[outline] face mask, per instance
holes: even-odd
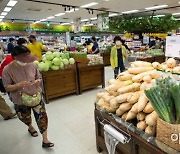
[[[26,46],[27,46],[27,43],[25,43],[21,45]]]
[[[17,61],[17,62],[20,66],[24,66],[28,64],[26,63],[22,63],[24,62]]]
[[[118,46],[122,45],[121,41],[116,41],[116,45],[118,45]]]

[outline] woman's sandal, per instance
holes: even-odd
[[[43,148],[47,148],[54,147],[54,143],[46,143],[42,142],[42,146]]]
[[[36,131],[31,132],[28,128],[28,131],[32,137],[37,137],[38,136],[38,132]]]

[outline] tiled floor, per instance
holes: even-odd
[[[49,119],[49,127],[48,131],[50,140],[54,142],[55,146],[53,149],[45,150],[41,148],[41,137],[33,138],[27,133],[27,129],[25,125],[20,122],[17,118],[8,121],[4,121],[0,116],[0,154],[97,154],[95,143],[95,137],[94,114],[93,116],[94,108],[94,102],[97,92],[102,90],[100,87],[99,88],[84,92],[82,95],[78,96],[74,95],[68,96],[58,99],[51,101],[46,107]],[[113,72],[110,67],[106,67],[105,71],[106,77],[106,82],[113,77]],[[8,102],[12,108],[13,108],[12,103]],[[33,120],[34,126],[38,128]]]

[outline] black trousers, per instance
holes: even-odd
[[[3,84],[2,79],[1,77],[0,79],[0,90],[2,93],[6,93],[6,91]]]
[[[114,78],[116,79],[119,73],[119,71],[122,72],[124,72],[125,68],[124,64],[120,65],[119,67],[115,67],[114,72]]]

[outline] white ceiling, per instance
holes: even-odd
[[[120,13],[124,11],[127,11],[137,9],[144,12],[144,8],[156,5],[168,4],[170,6],[175,6],[180,5],[178,2],[180,1],[180,0],[128,0],[109,0],[108,2],[103,0],[44,0],[44,2],[59,3],[63,4],[68,5],[80,6],[91,2],[98,2],[99,4],[92,7],[94,9],[107,8],[108,11],[118,12]],[[12,19],[34,20],[38,20],[43,19],[56,14],[64,12],[64,8],[60,6],[48,4],[46,4],[31,2],[24,0],[18,0],[18,2],[8,14],[5,18]],[[95,11],[94,10],[94,14],[89,14],[87,10],[83,9],[79,9],[81,10],[71,13],[67,13],[61,17],[57,17],[53,19],[52,19],[48,21],[63,22],[70,22],[77,18],[88,19],[96,16],[96,15],[101,12]],[[171,9],[159,11],[157,11],[156,14],[164,14],[180,12],[180,8],[175,8]],[[10,0],[0,0],[0,13],[1,13],[8,2]]]

